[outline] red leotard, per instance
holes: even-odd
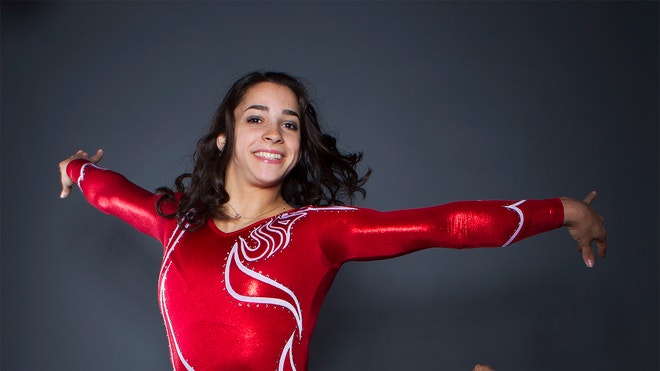
[[[306,370],[310,338],[323,300],[339,268],[349,260],[371,260],[392,257],[435,246],[456,248],[495,246],[504,246],[530,236],[559,227],[563,222],[563,208],[560,200],[486,201],[462,201],[428,208],[383,212],[353,207],[305,207],[285,212],[231,233],[221,232],[212,221],[196,232],[188,232],[179,227],[176,221],[159,216],[154,207],[159,196],[134,185],[120,174],[99,168],[85,160],[74,160],[67,167],[68,175],[77,183],[90,203],[104,212],[113,214],[161,242],[165,249],[159,277],[159,301],[168,336],[172,362],[176,370]]]

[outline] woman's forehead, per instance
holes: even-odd
[[[299,103],[296,94],[288,86],[277,84],[270,82],[261,82],[247,89],[247,90],[235,109],[246,109],[251,106],[255,106],[269,109],[272,107],[284,108],[299,113]]]

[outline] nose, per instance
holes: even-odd
[[[269,125],[264,133],[263,138],[265,140],[269,142],[275,143],[279,143],[283,142],[283,138],[281,134],[279,125]]]

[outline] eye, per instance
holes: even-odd
[[[258,124],[262,122],[262,119],[260,117],[256,116],[251,116],[247,118],[247,122],[253,124]]]
[[[282,124],[283,128],[284,127],[291,130],[298,130],[298,126],[295,122],[287,121]]]

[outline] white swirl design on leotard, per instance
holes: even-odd
[[[292,290],[261,273],[256,272],[246,266],[243,262],[249,263],[267,259],[287,248],[291,240],[292,228],[297,221],[306,216],[309,211],[355,210],[355,208],[339,207],[307,207],[288,213],[284,213],[264,224],[254,229],[246,239],[241,237],[234,243],[227,259],[224,274],[224,282],[228,293],[235,299],[241,302],[279,306],[288,310],[295,319],[297,327],[287,341],[280,356],[279,365],[279,370],[284,370],[285,364],[295,371],[295,363],[293,359],[293,343],[295,336],[302,340],[303,324],[303,316],[299,300]],[[281,293],[281,297],[267,297],[246,295],[238,293],[232,285],[231,276],[235,276],[238,271],[264,284],[276,289]]]
[[[166,281],[169,270],[172,263],[170,257],[175,248],[178,244],[180,240],[186,232],[186,230],[177,225],[166,245],[167,249],[167,252],[163,260],[159,277],[160,277],[159,302],[161,312],[165,321],[165,325],[167,330],[167,335],[170,339],[170,355],[173,365],[175,357],[179,359],[187,371],[194,371],[194,367],[190,364],[184,356],[181,350],[173,328],[171,319],[167,305],[166,296]],[[190,227],[187,223],[185,227]]]
[[[80,170],[79,179],[78,177],[77,184],[79,188],[80,188],[83,193],[84,191],[82,187],[82,183],[85,177],[86,168],[89,167],[95,168],[99,170],[107,170],[105,169],[100,167],[93,163],[89,162],[84,164],[83,164]]]
[[[241,258],[247,261],[252,262],[268,258],[277,252],[287,247],[290,241],[291,235],[291,229],[295,222],[306,215],[305,210],[299,210],[294,212],[281,214],[276,218],[253,230],[248,237],[253,244],[248,243],[246,239],[239,237]]]
[[[278,283],[274,280],[267,277],[262,274],[255,272],[243,265],[238,257],[238,243],[236,243],[230,252],[224,276],[227,290],[230,295],[241,302],[281,306],[289,310],[295,318],[298,326],[299,337],[302,337],[302,314],[299,302],[294,293],[284,285]],[[236,292],[231,284],[230,277],[230,271],[233,267],[237,267],[242,272],[252,278],[266,284],[276,288],[285,293],[287,299],[282,299],[270,297],[262,297],[242,295]]]
[[[524,222],[524,215],[521,209],[517,207],[527,201],[525,200],[521,200],[513,204],[504,207],[508,209],[515,211],[519,216],[519,223],[517,228],[513,235],[510,238],[506,243],[501,246],[505,247],[512,243],[516,237],[517,237],[521,230],[523,226]]]
[[[283,370],[285,365],[288,363],[291,369],[294,371],[296,370],[295,364],[293,360],[293,355],[292,351],[293,347],[293,342],[295,335],[295,331],[294,331],[287,342],[280,357],[279,364],[279,370]]]

